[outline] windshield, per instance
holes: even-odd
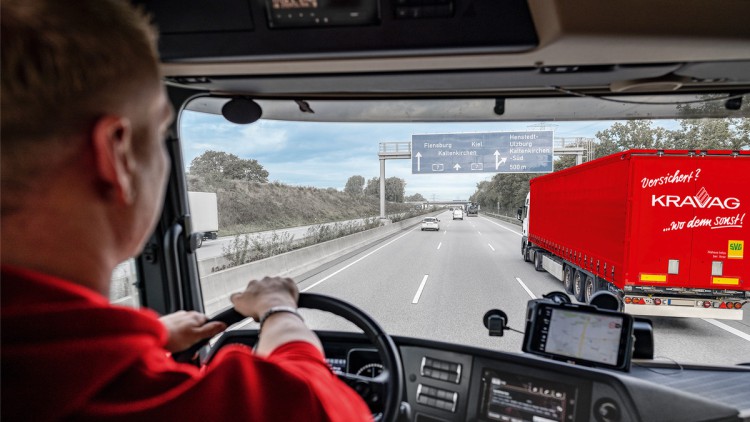
[[[509,315],[508,326],[523,332],[527,300],[566,288],[551,272],[539,271],[521,253],[526,235],[523,220],[530,179],[628,149],[720,149],[743,150],[750,148],[748,119],[525,122],[333,123],[263,120],[243,126],[230,123],[219,115],[184,110],[180,119],[180,132],[194,231],[203,233],[203,244],[197,252],[206,312],[212,315],[228,306],[227,295],[242,288],[248,279],[278,274],[294,277],[301,291],[338,296],[369,312],[390,334],[446,341],[503,351],[520,352],[523,335],[511,332],[502,337],[490,337],[481,320],[487,310],[498,307]],[[681,362],[733,364],[745,361],[750,353],[750,319],[745,312],[743,319],[653,317],[656,358]],[[493,146],[498,138],[508,147],[481,163],[455,167],[452,155],[472,155],[471,146],[457,152],[447,144],[464,142],[464,137]],[[419,229],[431,216],[440,220],[438,232]],[[273,261],[279,254],[288,256],[282,264]],[[748,279],[747,264],[738,276]],[[341,328],[334,323],[315,329]],[[544,145],[528,139],[547,138]],[[379,203],[384,185],[384,207]],[[748,209],[743,203],[740,216]]]

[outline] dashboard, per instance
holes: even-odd
[[[404,408],[409,409],[400,419],[418,422],[476,421],[481,422],[510,421],[560,422],[586,420],[601,422],[657,420],[691,421],[696,420],[750,420],[750,367],[707,367],[635,361],[629,372],[622,372],[577,366],[529,355],[501,352],[409,337],[392,336],[400,352],[405,383]],[[323,343],[328,363],[334,371],[369,377],[377,376],[382,367],[378,353],[365,337],[356,333],[316,331]],[[257,330],[236,330],[225,333],[212,348],[211,354],[227,344],[244,344],[252,347],[257,339]]]

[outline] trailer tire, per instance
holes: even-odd
[[[583,297],[585,303],[590,303],[591,298],[598,290],[593,276],[587,275],[585,279]]]
[[[580,302],[584,302],[584,294],[585,286],[586,274],[581,271],[576,271],[574,278],[574,282],[573,287],[574,291],[573,293],[576,299]]]
[[[570,266],[566,266],[564,272],[564,279],[563,284],[566,292],[573,295],[575,269]]]
[[[542,262],[543,256],[538,249],[534,254],[534,266],[535,270],[540,272],[544,271],[543,264],[543,260]]]

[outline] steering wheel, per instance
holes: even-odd
[[[341,317],[352,323],[362,330],[367,338],[376,347],[384,369],[377,377],[371,378],[345,373],[337,373],[338,377],[357,392],[372,409],[383,402],[383,413],[379,415],[373,415],[376,421],[385,422],[395,422],[399,414],[404,383],[402,376],[402,368],[398,350],[392,339],[375,320],[362,310],[355,306],[338,298],[318,294],[306,293],[301,293],[298,302],[299,308],[315,309],[328,312]],[[208,320],[224,322],[229,326],[246,318],[231,308]],[[195,353],[209,341],[205,340],[185,351],[173,354],[175,361],[190,362]]]

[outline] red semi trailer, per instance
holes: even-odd
[[[747,215],[750,208],[750,151],[678,151],[632,150],[605,157],[531,180],[525,206],[519,216],[523,221],[522,255],[526,261],[533,261],[537,271],[547,271],[562,281],[566,290],[586,303],[597,290],[607,289],[624,297],[626,312],[637,315],[742,319],[742,308],[750,298],[750,257],[743,254],[750,235],[750,222]]]

